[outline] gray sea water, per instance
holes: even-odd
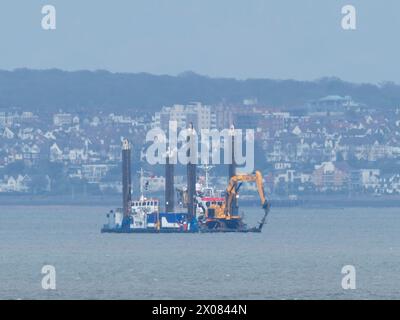
[[[0,299],[359,299],[400,299],[400,209],[353,209],[272,209],[262,234],[101,234],[100,230],[109,207],[45,206],[0,206]],[[56,291],[43,290],[41,286],[43,264],[56,267]],[[356,290],[343,290],[341,284],[343,276],[340,271],[344,265],[353,265],[356,269]],[[262,215],[258,209],[248,209],[246,215],[247,221],[254,222]]]

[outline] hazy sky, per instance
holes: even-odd
[[[243,78],[314,79],[326,76],[336,76],[346,80],[361,82],[400,81],[400,32],[400,0],[178,0],[25,0],[0,0],[0,69],[29,68],[59,68],[68,70],[89,69],[103,69],[122,72],[145,72],[176,75],[188,69],[204,75]],[[53,4],[57,11],[57,30],[47,32],[41,28],[41,9],[44,4]],[[357,31],[344,31],[341,27],[342,5],[353,4],[357,10]]]

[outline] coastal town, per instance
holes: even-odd
[[[316,195],[348,197],[358,195],[394,197],[400,195],[400,107],[386,108],[364,105],[347,96],[326,96],[301,106],[288,108],[260,105],[256,99],[248,98],[240,105],[209,105],[198,102],[182,105],[161,106],[157,112],[135,111],[122,114],[100,112],[92,114],[83,110],[72,111],[60,110],[54,113],[43,113],[31,110],[23,110],[10,106],[0,110],[0,194],[67,195],[76,194],[109,195],[121,193],[122,186],[120,180],[121,142],[125,137],[132,141],[134,162],[140,164],[134,168],[137,172],[140,166],[148,172],[146,186],[149,192],[162,192],[164,184],[163,169],[147,165],[143,156],[146,133],[156,127],[167,129],[169,121],[176,121],[179,127],[184,128],[189,121],[198,129],[224,129],[233,124],[239,129],[253,129],[255,133],[255,165],[263,174],[269,194],[278,199],[299,199]],[[222,188],[226,183],[224,176],[216,169],[212,177],[214,183]],[[177,170],[176,181],[184,181],[185,172]],[[203,173],[199,171],[199,180],[204,179]]]

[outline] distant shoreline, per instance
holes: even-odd
[[[400,207],[400,196],[383,196],[379,197],[365,196],[350,197],[346,196],[315,196],[307,198],[299,198],[299,200],[287,200],[271,199],[272,206],[286,208],[291,207],[314,208],[331,208],[364,207],[375,207],[379,208],[392,207]],[[121,207],[121,195],[93,196],[77,196],[73,198],[70,196],[41,196],[20,194],[22,195],[0,195],[0,206],[44,206],[48,205],[89,206],[108,206],[111,208]],[[257,198],[249,200],[240,200],[240,206],[258,206]]]

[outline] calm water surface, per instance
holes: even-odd
[[[262,234],[121,234],[101,234],[100,230],[109,207],[45,206],[0,206],[0,299],[222,299],[365,299],[400,298],[400,209],[290,209],[273,209]],[[41,288],[41,267],[46,264],[54,265],[56,269],[57,291],[46,291]],[[341,288],[342,266],[355,265],[357,272],[357,290],[346,291]],[[258,209],[248,209],[245,217],[251,223],[256,221],[262,214]]]

